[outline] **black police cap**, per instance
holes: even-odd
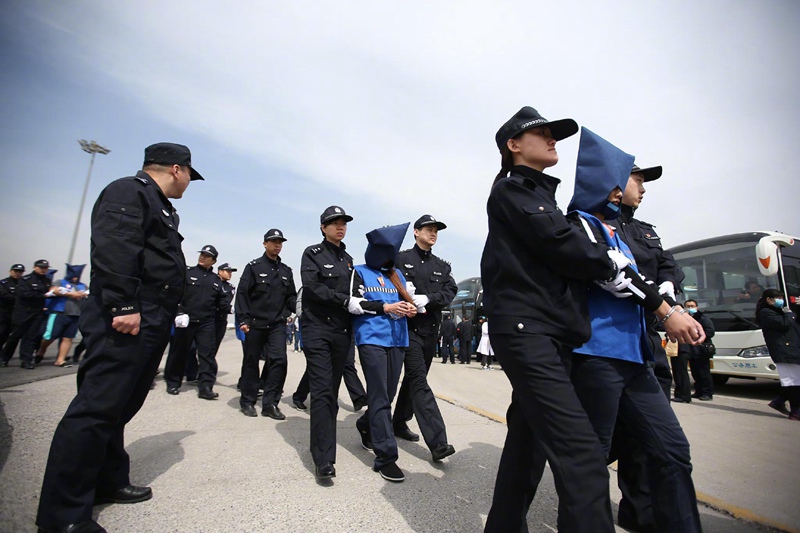
[[[424,226],[431,225],[435,225],[437,228],[437,230],[442,230],[447,228],[447,225],[442,222],[436,220],[432,215],[426,214],[419,218],[414,224],[414,229],[420,229]]]
[[[630,174],[642,174],[644,182],[654,181],[661,177],[662,173],[662,167],[660,166],[650,167],[642,169],[635,165],[634,164]]]
[[[562,119],[550,122],[546,119],[535,109],[529,106],[526,106],[521,109],[499,129],[496,135],[496,142],[498,149],[502,152],[503,146],[507,146],[507,141],[515,137],[526,130],[538,127],[546,126],[549,128],[553,138],[558,141],[573,135],[578,132],[578,125],[573,119]]]
[[[216,248],[212,245],[206,245],[201,250],[197,251],[202,254],[206,254],[212,256],[216,260],[218,256],[218,252]]]
[[[329,206],[320,216],[320,224],[325,225],[333,221],[338,219],[342,219],[346,222],[352,221],[353,217],[347,215],[345,211],[341,207],[337,206]]]
[[[16,271],[20,271],[24,272],[26,270],[25,269],[24,265],[20,264],[13,264],[10,269],[11,270]]]
[[[287,239],[284,236],[281,230],[277,229],[278,228],[274,228],[267,231],[264,235],[264,242],[272,240],[279,240],[284,243]]]
[[[205,180],[192,166],[191,161],[191,154],[189,148],[183,145],[171,143],[157,143],[145,148],[144,165],[152,164],[177,165],[190,167],[190,172],[191,180]]]
[[[218,271],[223,270],[234,272],[238,270],[239,269],[234,268],[229,265],[229,263],[223,263],[218,267]]]
[[[39,259],[41,260],[37,260],[34,264],[34,267],[40,267],[49,268],[49,266],[50,266],[48,261],[44,259]]]

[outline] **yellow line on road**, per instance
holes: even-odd
[[[723,500],[701,492],[696,492],[697,499],[705,505],[728,514],[735,518],[751,522],[787,533],[800,533],[800,529],[784,524],[763,516],[744,508],[728,503]],[[437,398],[448,403],[467,410],[494,421],[505,425],[507,422],[505,418],[471,405],[461,403],[454,399],[440,394],[435,394]],[[613,463],[612,468],[616,469]]]

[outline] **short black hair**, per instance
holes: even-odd
[[[698,302],[696,300],[692,299],[687,299],[684,303],[684,307],[690,302],[695,303],[693,304],[698,305]]]

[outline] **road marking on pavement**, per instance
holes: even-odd
[[[786,533],[800,533],[800,529],[783,524],[767,517],[765,517],[747,509],[731,504],[707,494],[698,491],[696,494],[698,501],[709,507],[728,514],[736,518],[779,530]],[[435,394],[436,398],[456,406],[470,411],[489,419],[502,424],[507,425],[506,418],[468,404],[464,404],[452,398],[439,394]],[[616,461],[610,465],[612,469],[616,470]]]

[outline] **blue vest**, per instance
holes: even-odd
[[[625,299],[617,298],[608,292],[591,284],[588,293],[588,303],[592,333],[590,340],[582,346],[574,350],[577,353],[643,363],[645,358],[653,361],[653,356],[646,342],[645,335],[646,329],[643,308]],[[616,234],[612,236],[601,220],[587,213],[579,211],[577,212],[592,225],[600,229],[607,245],[620,251],[631,260],[631,267],[638,272],[631,250]]]
[[[67,302],[67,297],[63,296],[57,296],[48,299],[45,305],[50,313],[63,313]],[[70,290],[74,289],[78,291],[86,291],[87,289],[86,285],[80,282],[74,284],[66,279],[60,279],[59,286]]]
[[[365,313],[366,314],[353,316],[353,325],[356,345],[368,344],[386,347],[407,347],[409,343],[407,321],[405,317],[394,319],[390,315],[382,314],[376,315]],[[391,304],[401,301],[397,290],[386,275],[365,265],[358,265],[354,267],[362,278],[364,287],[364,299],[371,301],[378,301]],[[405,286],[405,279],[401,272],[395,269],[401,281]]]

